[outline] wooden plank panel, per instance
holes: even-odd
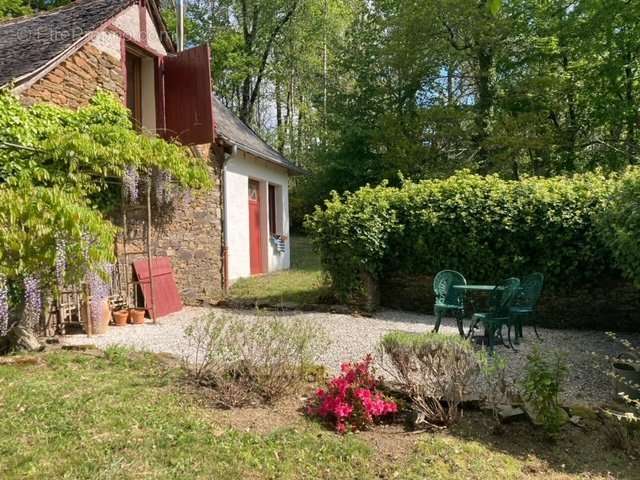
[[[182,310],[183,304],[173,274],[171,262],[168,257],[153,257],[151,264],[151,268],[153,277],[155,303],[154,307],[157,318]],[[147,259],[133,262],[135,274],[139,281],[147,305],[151,304],[149,300],[150,292],[149,271]]]
[[[174,139],[185,145],[192,145],[212,143],[214,139],[214,126],[210,64],[210,53],[208,45],[203,45],[164,58],[164,66],[165,114],[166,130],[165,138]]]

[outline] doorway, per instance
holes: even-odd
[[[264,273],[262,253],[261,218],[261,208],[259,182],[250,179],[248,191],[249,215],[249,231],[250,253],[250,269],[251,275],[255,275]]]

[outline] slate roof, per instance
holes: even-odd
[[[0,87],[15,79],[36,71],[46,65],[125,8],[134,2],[134,0],[79,0],[66,6],[33,16],[17,18],[0,23]]]
[[[288,160],[279,152],[272,147],[267,143],[255,132],[243,122],[229,109],[224,104],[214,93],[212,96],[213,102],[214,120],[216,124],[216,134],[224,140],[236,145],[240,149],[245,151],[255,156],[287,169],[294,174],[306,174],[305,170],[297,166]]]

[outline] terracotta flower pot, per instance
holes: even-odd
[[[118,311],[113,311],[112,314],[115,326],[121,327],[127,325],[129,318],[129,311],[127,310],[120,310]]]
[[[145,309],[137,308],[133,308],[129,310],[129,317],[132,324],[136,325],[140,325],[145,323],[145,315],[146,311]]]
[[[107,333],[109,324],[111,317],[111,312],[108,299],[104,299],[101,303],[99,308],[95,313],[91,307],[89,307],[90,312],[91,332],[94,335],[101,335]],[[83,302],[81,310],[81,318],[85,332],[88,332],[87,325],[86,311],[87,309]]]

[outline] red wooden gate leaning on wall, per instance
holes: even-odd
[[[250,271],[252,275],[264,273],[262,255],[261,220],[260,209],[261,211],[259,188],[259,182],[253,180],[249,180],[248,196],[249,208],[249,232],[250,254]]]

